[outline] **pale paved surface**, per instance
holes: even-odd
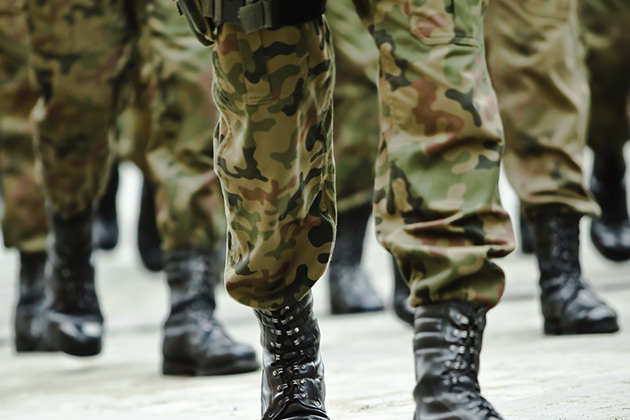
[[[186,419],[259,419],[259,392],[260,372],[235,376],[208,378],[165,378],[160,375],[160,325],[167,312],[167,296],[163,274],[150,274],[141,268],[134,245],[139,179],[133,168],[125,167],[118,205],[123,211],[121,244],[115,252],[97,254],[98,289],[107,323],[107,332],[104,351],[99,357],[80,359],[60,354],[15,355],[11,339],[11,317],[16,295],[17,254],[0,250],[0,419],[22,420],[77,419]],[[536,284],[537,272],[534,259],[517,253],[500,262],[508,274],[506,298],[489,316],[482,356],[481,384],[485,394],[507,419],[630,419],[630,264],[612,264],[599,257],[583,234],[583,260],[587,276],[604,297],[618,309],[623,330],[618,334],[603,336],[546,337],[542,335]],[[327,370],[328,408],[331,419],[395,420],[412,418],[413,361],[411,351],[411,330],[395,318],[390,310],[384,313],[358,316],[333,317],[328,314],[326,282],[322,281],[315,288],[317,310],[323,333],[322,351]],[[233,336],[258,348],[258,329],[250,310],[237,304],[222,291],[219,298],[219,317],[228,325]],[[388,257],[370,237],[364,262],[373,274],[376,285],[389,303],[391,295],[391,274]],[[506,194],[506,203],[514,199]]]

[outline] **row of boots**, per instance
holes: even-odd
[[[16,319],[16,344],[20,351],[59,350],[79,356],[91,356],[101,351],[103,323],[94,284],[94,268],[92,262],[92,211],[87,211],[68,220],[53,216],[51,222],[55,236],[48,255],[25,255],[21,279],[25,294],[21,296]],[[472,302],[449,301],[410,309],[402,293],[395,293],[396,300],[406,302],[399,309],[414,328],[413,346],[417,381],[413,392],[416,405],[415,419],[448,418],[495,420],[502,418],[481,394],[478,380],[479,360],[487,308]],[[252,371],[259,367],[253,349],[232,340],[214,316],[216,306],[214,292],[223,264],[221,256],[197,250],[166,252],[164,264],[171,293],[171,311],[164,326],[163,373],[177,375],[211,375]],[[319,348],[320,334],[310,293],[302,300],[271,311],[254,310],[260,325],[263,354],[262,400],[262,420],[329,420],[324,404],[325,395],[324,370]],[[545,334],[605,333],[619,330],[615,312],[599,298],[582,278],[579,261],[579,217],[558,206],[549,206],[533,216],[535,244],[541,275],[541,300]],[[343,269],[331,285],[347,284],[344,262],[355,262],[338,247]],[[352,302],[335,303],[338,313],[353,308]],[[50,295],[46,296],[44,284],[44,268],[48,274]],[[41,322],[44,310],[46,322]]]
[[[600,298],[582,276],[580,257],[579,224],[581,215],[570,211],[567,207],[560,205],[541,206],[535,213],[530,215],[530,222],[533,247],[538,263],[540,274],[539,284],[541,308],[544,320],[543,332],[549,335],[612,333],[619,330],[616,311]],[[399,318],[410,324],[413,324],[413,311],[407,303],[409,290],[399,272],[396,272],[394,299],[394,308]]]
[[[21,254],[20,295],[15,318],[15,342],[17,352],[44,351],[60,351],[77,356],[92,356],[101,353],[104,321],[97,296],[92,258],[94,212],[87,210],[69,219],[53,215],[50,219],[53,240],[47,253]],[[214,375],[254,371],[259,368],[254,350],[249,346],[234,341],[214,316],[216,305],[214,289],[221,282],[223,263],[223,252],[210,252],[203,250],[179,250],[166,252],[164,264],[170,291],[170,313],[164,325],[163,356],[163,373],[169,375]]]
[[[502,420],[501,416],[482,395],[478,380],[482,342],[486,321],[487,308],[473,302],[449,301],[412,308],[408,304],[409,288],[398,273],[395,280],[394,308],[399,317],[412,325],[414,330],[413,344],[416,379],[413,395],[416,403],[415,420],[456,418],[470,420]],[[312,310],[312,299],[310,294],[300,302],[294,302],[272,312],[255,310],[261,329],[261,343],[263,347],[262,420],[329,419],[324,408],[324,393],[323,367],[319,351],[319,329]],[[543,206],[538,213],[532,215],[536,252],[540,270],[541,306],[544,319],[544,333],[550,335],[600,333],[611,333],[619,330],[616,312],[599,298],[582,277],[579,259],[579,215],[572,213],[564,206]],[[344,301],[335,301],[332,287],[354,287],[352,275],[358,273],[357,284],[368,284],[366,274],[358,270],[357,256],[361,252],[347,252],[345,233],[341,229],[343,219],[339,221],[340,236],[336,246],[337,262],[331,261],[331,274],[337,273],[331,280],[331,306],[336,313],[365,305]],[[354,251],[362,249],[363,235],[355,235]],[[363,226],[363,220],[355,213],[352,218],[355,227]]]

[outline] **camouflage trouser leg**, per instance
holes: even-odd
[[[583,27],[586,33],[587,55],[587,65],[590,72],[590,83],[592,99],[590,125],[588,135],[588,143],[598,158],[596,162],[606,166],[597,172],[602,173],[612,171],[617,172],[613,176],[622,176],[626,168],[623,158],[623,147],[630,137],[628,126],[628,103],[630,88],[630,2],[615,0],[589,0],[584,2],[581,15]]]
[[[211,50],[203,46],[192,36],[184,18],[178,15],[176,4],[173,0],[152,0],[148,10],[149,19],[147,29],[151,34],[150,42],[155,56],[153,66],[156,79],[152,138],[149,147],[148,159],[154,178],[157,182],[156,206],[158,225],[163,241],[163,250],[190,248],[213,249],[223,244],[225,236],[225,218],[219,180],[213,169],[213,132],[218,120],[218,113],[212,102],[212,57]]]
[[[141,29],[139,38],[136,43],[136,50],[138,55],[139,71],[132,83],[133,95],[132,101],[116,120],[115,131],[117,158],[121,161],[132,161],[142,173],[144,178],[155,184],[147,158],[147,152],[152,136],[152,101],[155,94],[155,69],[153,63],[153,54],[150,41],[151,37],[151,30],[145,21]],[[151,4],[150,0],[145,3]]]
[[[379,138],[379,107],[377,85],[378,52],[368,32],[364,29],[351,0],[335,0],[328,2],[326,15],[332,32],[336,64],[336,80],[334,92],[334,126],[333,137],[336,168],[337,205],[340,213],[371,203],[373,195],[374,169]]]
[[[109,168],[111,138],[109,132],[115,118],[125,106],[131,94],[131,81],[136,71],[137,63],[133,45],[137,37],[141,11],[145,1],[57,0],[26,0],[32,48],[32,67],[42,94],[34,111],[37,151],[41,158],[41,174],[46,196],[54,213],[69,217],[87,208],[98,199],[106,184]]]
[[[375,210],[378,235],[381,243],[396,257],[404,277],[410,282],[412,306],[452,299],[474,301],[489,307],[497,304],[504,288],[504,273],[490,258],[503,256],[513,250],[514,238],[508,215],[501,206],[498,189],[498,182],[503,135],[496,97],[489,80],[484,59],[483,12],[485,1],[407,0],[355,0],[359,12],[373,36],[380,53],[380,87],[382,118],[382,139],[377,160],[375,191]]]
[[[6,247],[15,247],[24,252],[40,252],[46,250],[47,223],[43,205],[44,199],[36,184],[34,176],[33,130],[29,120],[30,112],[36,101],[36,95],[29,83],[27,71],[28,49],[26,19],[21,9],[22,1],[0,2],[0,136],[1,140],[0,159],[0,170],[2,174],[2,191],[4,203],[4,211],[2,221],[3,238]]]
[[[526,215],[540,205],[552,203],[564,204],[579,213],[590,214],[598,212],[598,207],[583,188],[582,159],[588,111],[589,94],[584,63],[584,49],[579,40],[578,0],[492,0],[486,20],[489,54],[488,59],[499,101],[506,134],[505,167],[509,179],[520,199]]]
[[[325,271],[333,243],[336,217],[333,160],[331,144],[332,116],[331,111],[334,64],[327,25],[323,20],[246,34],[228,22],[220,27],[213,53],[215,70],[214,97],[221,114],[215,138],[215,169],[220,179],[225,198],[228,222],[228,263],[225,276],[227,289],[231,296],[243,304],[262,309],[276,308],[287,302],[302,298]]]

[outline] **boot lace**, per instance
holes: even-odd
[[[305,343],[305,337],[302,333],[303,325],[291,326],[294,316],[287,313],[291,307],[286,306],[279,311],[278,316],[267,312],[267,318],[275,325],[268,330],[277,338],[271,342],[268,351],[273,359],[271,375],[281,380],[275,390],[283,395],[282,404],[294,400],[302,400],[307,397],[306,386],[308,380],[304,377],[307,373],[312,357],[309,351],[311,346]],[[313,401],[316,406],[321,406],[320,401]]]
[[[477,326],[477,322],[472,322],[468,316],[459,313],[456,317],[459,325],[452,332],[457,341],[450,345],[449,349],[456,357],[446,362],[445,382],[449,391],[457,394],[460,400],[466,400],[466,405],[469,410],[482,414],[487,418],[495,417],[500,420],[499,415],[488,401],[480,395],[480,387],[477,379],[479,370],[478,364],[481,335]]]

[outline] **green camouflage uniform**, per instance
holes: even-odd
[[[588,135],[588,143],[596,155],[606,156],[613,159],[617,156],[622,157],[623,147],[630,137],[628,125],[628,96],[630,92],[630,76],[628,72],[630,68],[630,3],[618,0],[587,0],[582,7],[581,20],[586,33],[587,57],[587,65],[590,72],[590,83],[592,99],[590,125]],[[608,164],[618,164],[609,160]],[[622,164],[621,170],[626,167]]]
[[[395,256],[412,289],[411,305],[454,299],[473,301],[489,307],[497,303],[504,288],[504,273],[490,259],[503,256],[514,248],[514,238],[508,215],[501,206],[497,187],[503,142],[503,134],[497,101],[486,70],[483,31],[484,1],[461,3],[440,1],[356,0],[357,9],[373,37],[380,52],[380,84],[383,137],[378,147],[374,204],[379,241]],[[250,34],[227,22],[218,28],[213,54],[215,62],[215,101],[222,114],[215,139],[216,170],[222,182],[228,213],[228,264],[226,278],[228,292],[241,303],[262,309],[276,308],[284,302],[302,298],[325,270],[334,238],[335,217],[330,108],[333,69],[328,30],[322,21],[270,30],[263,29]]]
[[[34,161],[32,140],[33,128],[29,121],[30,112],[37,98],[29,82],[27,71],[27,38],[28,32],[22,10],[23,0],[0,0],[0,137],[1,141],[0,158],[0,172],[2,172],[2,190],[4,202],[4,212],[2,222],[3,239],[6,247],[17,247],[20,251],[33,253],[45,251],[46,247],[47,223],[44,208],[44,199],[34,179]]]
[[[135,162],[150,181],[157,184],[156,202],[158,225],[165,250],[187,248],[216,248],[224,236],[224,219],[218,181],[212,167],[212,132],[216,119],[211,103],[211,57],[190,34],[184,21],[178,17],[175,3],[169,0],[118,1],[106,2],[91,0],[72,1],[52,0],[46,1],[26,0],[33,54],[32,64],[42,95],[34,112],[37,130],[36,141],[42,164],[39,168],[47,196],[55,213],[69,217],[92,205],[101,195],[107,179],[109,162],[116,151],[112,127],[117,116],[129,105],[133,105],[126,120],[132,124],[131,141],[121,145],[121,153]]]
[[[488,47],[488,62],[499,101],[505,129],[506,145],[504,160],[506,172],[521,201],[523,214],[528,215],[541,204],[563,204],[580,214],[595,214],[600,211],[583,186],[582,162],[589,102],[589,92],[584,61],[584,47],[581,43],[577,0],[492,0],[486,18],[486,35]]]
[[[336,171],[337,202],[339,213],[372,203],[374,183],[374,172],[380,128],[380,118],[377,86],[378,60],[378,52],[368,32],[364,29],[351,0],[336,0],[327,2],[326,17],[331,29],[336,65],[336,81],[333,95],[334,101],[334,119],[333,136]]]
[[[184,20],[179,16],[175,2],[171,0],[160,0],[150,3],[148,17],[147,31],[151,32],[151,46],[155,57],[156,97],[153,102],[154,116],[154,126],[147,156],[153,176],[158,182],[156,198],[157,220],[163,243],[161,247],[165,250],[191,248],[202,248],[211,249],[223,245],[225,240],[225,219],[220,184],[213,167],[213,134],[218,118],[218,113],[212,101],[212,56],[191,34]]]

